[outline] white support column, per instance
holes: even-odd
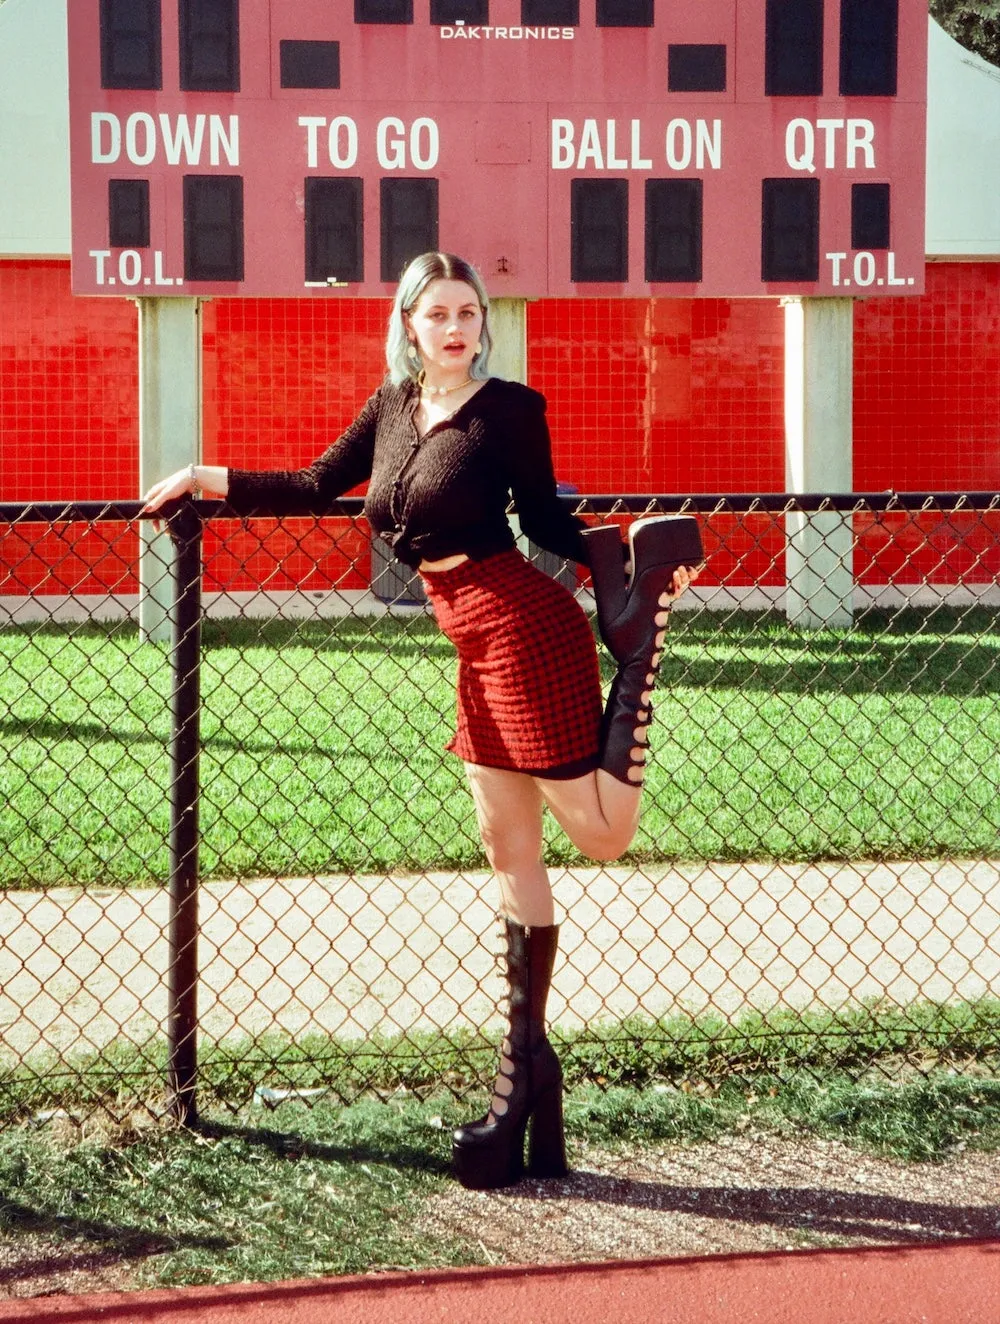
[[[198,298],[137,298],[139,331],[139,397],[140,493],[144,492],[159,479],[201,458],[201,318]],[[172,593],[169,570],[172,554],[167,533],[156,534],[150,521],[140,522],[140,634],[147,641],[169,640]]]
[[[853,299],[824,297],[785,300],[785,424],[786,490],[791,493],[843,493],[852,491]],[[791,624],[810,629],[850,626],[853,619],[852,517],[849,512],[793,513],[786,515],[786,617]]]
[[[527,300],[523,298],[507,297],[490,301],[489,320],[493,347],[490,358],[490,370],[494,376],[527,384],[527,333],[526,322]],[[516,513],[508,516],[520,549],[525,555],[529,554],[528,538],[521,531]]]
[[[493,374],[504,379],[527,383],[527,332],[526,323],[527,299],[508,297],[491,300],[489,317],[493,346],[490,363]]]

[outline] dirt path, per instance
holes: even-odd
[[[921,1243],[939,1240],[1000,1237],[1000,1154],[963,1154],[940,1164],[915,1164],[864,1156],[840,1143],[811,1139],[801,1141],[743,1134],[714,1143],[610,1155],[592,1149],[574,1158],[572,1175],[564,1182],[524,1183],[504,1193],[469,1192],[454,1184],[431,1200],[418,1227],[467,1236],[472,1228],[492,1264],[508,1264],[613,1259]]]

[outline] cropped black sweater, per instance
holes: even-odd
[[[337,497],[370,479],[364,510],[375,532],[391,546],[397,559],[415,568],[422,559],[437,560],[462,552],[477,560],[514,546],[514,537],[504,511],[511,496],[524,533],[538,545],[568,559],[589,564],[581,524],[557,498],[543,395],[520,384],[492,378],[450,416],[419,438],[414,420],[420,390],[410,381],[396,387],[387,379],[366,403],[356,421],[311,465],[303,470],[262,472],[230,469],[228,502],[237,513],[323,514]]]

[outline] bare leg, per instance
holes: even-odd
[[[481,836],[487,856],[498,883],[502,914],[525,928],[553,926],[554,906],[547,870],[542,860],[542,824],[544,803],[538,783],[527,774],[466,763],[465,767],[472,791]],[[490,1126],[505,1115],[514,1085],[514,1067],[509,1039],[505,1038],[502,1045],[500,1065],[486,1122]]]
[[[553,925],[554,909],[547,871],[542,860],[542,822],[544,803],[538,782],[527,774],[466,763],[466,770],[474,800],[480,832],[488,860],[498,881],[502,913],[525,927]]]
[[[569,780],[538,779],[538,784],[548,806],[568,837],[579,850],[594,860],[611,861],[620,857],[628,848],[635,835],[639,822],[642,786],[627,786],[600,768],[582,777]]]

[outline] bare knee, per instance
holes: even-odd
[[[635,834],[637,823],[630,820],[599,821],[586,815],[557,815],[560,824],[572,842],[581,852],[597,862],[606,863],[619,859],[630,846]]]
[[[597,862],[607,863],[616,861],[627,851],[634,837],[634,829],[612,826],[602,830],[590,829],[572,838],[582,852]]]
[[[596,862],[609,863],[617,861],[628,848],[628,842],[620,842],[616,839],[599,841],[591,851],[587,852]]]
[[[549,808],[567,836],[580,851],[595,861],[606,863],[619,859],[630,846],[637,830],[642,796],[641,786],[624,785],[601,768],[594,773],[570,781],[548,780],[539,783]]]
[[[542,857],[540,833],[525,825],[481,823],[480,828],[484,849],[491,867],[497,874],[514,875],[538,866]]]
[[[637,805],[634,811],[607,816],[598,812],[582,812],[576,807],[568,813],[564,805],[553,806],[553,812],[567,836],[581,852],[597,862],[608,863],[619,859],[629,848],[634,838],[638,825]]]

